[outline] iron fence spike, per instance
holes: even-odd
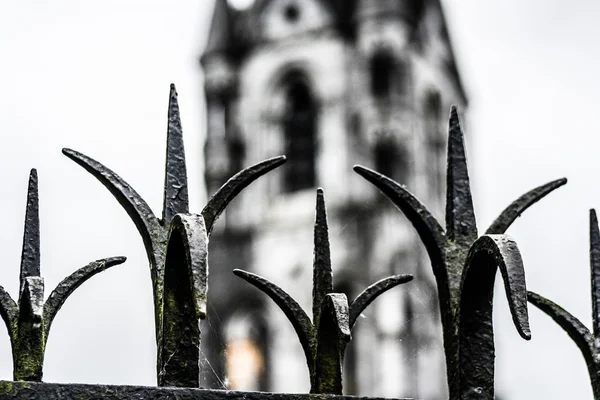
[[[596,339],[600,341],[600,233],[598,225],[598,221],[595,210],[591,208],[589,218],[590,228],[590,251],[591,286],[592,308],[593,334]]]
[[[34,276],[40,276],[40,232],[39,209],[38,178],[36,169],[31,169],[29,177],[23,239],[20,272],[20,290],[22,291],[27,277]]]
[[[327,217],[323,189],[318,188],[316,198],[316,214],[314,228],[314,249],[313,272],[313,297],[312,301],[313,307],[313,324],[317,327],[322,307],[322,302],[327,294],[333,292],[333,276],[331,267],[330,246],[329,242]]]
[[[449,240],[453,241],[458,245],[464,248],[469,248],[470,246],[477,237],[477,229],[469,179],[464,141],[464,136],[460,124],[456,107],[452,106],[450,116],[448,142],[447,177],[446,220],[446,234]]]
[[[168,227],[175,215],[179,213],[189,213],[188,187],[185,156],[185,151],[182,132],[182,128],[176,90],[174,84],[170,84],[170,90],[168,112],[167,143],[166,147],[165,166],[164,196],[162,217],[163,225]]]
[[[428,253],[436,280],[444,338],[444,342],[450,398],[454,400],[461,398],[460,385],[459,345],[461,337],[459,326],[461,309],[460,301],[462,293],[461,283],[466,259],[470,249],[477,239],[477,230],[463,136],[456,107],[452,107],[449,120],[447,174],[446,223],[445,232],[432,214],[407,189],[390,179],[376,172],[360,166],[355,166],[354,170],[386,195],[413,224]],[[558,187],[564,184],[567,180],[558,180],[533,190],[523,196],[506,209],[490,230],[505,230],[516,217],[531,205]],[[522,336],[528,337],[528,326],[523,319],[517,319],[517,326]],[[524,307],[513,307],[513,313],[518,311]]]
[[[192,381],[185,377],[179,382],[165,376],[176,376],[175,372],[169,371],[168,360],[163,357],[163,342],[184,340],[184,336],[191,341],[196,340],[190,337],[196,331],[182,330],[171,330],[172,337],[163,337],[164,324],[163,313],[165,282],[165,260],[168,243],[169,228],[176,215],[189,215],[188,193],[184,147],[176,89],[173,83],[170,87],[168,118],[163,211],[162,219],[158,219],[144,200],[132,187],[115,173],[100,163],[78,152],[68,149],[62,149],[64,154],[88,171],[108,189],[126,211],[136,226],[143,240],[150,266],[153,289],[155,321],[155,331],[157,347],[157,379],[160,385],[170,382],[179,385],[198,385],[198,375]],[[211,232],[215,221],[231,200],[253,181],[285,162],[285,156],[280,156],[259,163],[240,172],[230,179],[208,202],[202,211],[203,222],[196,221],[196,225],[203,225],[207,235]],[[204,287],[204,300],[195,303],[196,311],[204,317],[206,313],[206,284],[198,284]],[[202,281],[201,276],[193,276],[193,281]],[[196,288],[198,294],[203,290]]]

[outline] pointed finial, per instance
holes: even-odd
[[[22,252],[21,258],[20,287],[22,292],[26,277],[36,276],[40,276],[40,239],[39,210],[38,179],[36,169],[32,169],[30,173],[29,179],[26,210]]]
[[[313,323],[317,326],[322,306],[322,302],[327,294],[333,292],[333,281],[330,256],[330,252],[328,234],[328,228],[323,189],[317,189],[316,208],[316,216],[314,228],[314,251],[313,274]]]
[[[592,317],[593,325],[593,332],[595,337],[598,338],[600,334],[600,234],[597,216],[595,210],[591,208],[590,213],[590,258],[592,289],[591,287],[593,313]]]
[[[446,227],[447,236],[450,240],[459,242],[467,248],[477,239],[477,229],[470,186],[463,135],[460,124],[456,107],[452,106],[450,114],[449,129],[447,171]]]
[[[175,85],[171,83],[168,113],[167,146],[166,153],[164,196],[162,222],[168,227],[173,217],[178,213],[189,213],[189,207],[186,166],[185,161],[185,155],[179,109]]]

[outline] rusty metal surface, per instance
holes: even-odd
[[[81,285],[91,277],[113,266],[121,264],[125,261],[126,257],[116,257],[97,260],[76,271],[60,282],[44,303],[44,281],[40,274],[40,234],[39,211],[38,180],[37,171],[32,168],[29,178],[20,272],[20,286],[18,302],[14,301],[9,294],[0,285],[0,314],[6,325],[11,342],[13,358],[13,380],[18,381],[42,381],[45,348],[52,323],[56,315],[69,296]]]
[[[370,286],[349,304],[345,294],[333,293],[333,275],[331,263],[325,202],[322,189],[317,189],[316,214],[314,230],[313,295],[313,322],[295,300],[275,284],[257,275],[237,269],[233,273],[247,281],[269,296],[281,309],[292,324],[304,351],[309,372],[311,385],[311,393],[342,395],[342,368],[343,356],[346,344],[351,338],[350,331],[360,313],[377,297],[393,287],[412,280],[412,275],[396,275],[382,280]]]
[[[157,218],[146,202],[128,183],[102,164],[74,150],[64,149],[63,153],[98,179],[120,203],[136,226],[143,241],[149,262],[154,296],[158,387],[120,386],[41,383],[45,348],[52,322],[69,295],[93,275],[126,261],[124,256],[94,261],[65,278],[44,301],[44,282],[40,275],[39,205],[36,170],[30,173],[21,263],[19,297],[17,302],[0,286],[0,314],[7,327],[13,352],[14,382],[0,381],[0,399],[25,399],[101,398],[106,399],[235,399],[258,400],[343,398],[342,368],[345,350],[358,316],[381,294],[414,278],[410,275],[394,275],[372,284],[350,302],[344,294],[334,292],[327,215],[323,190],[316,191],[312,301],[312,320],[292,297],[275,284],[253,273],[237,269],[232,272],[257,288],[273,300],[291,322],[305,354],[311,386],[309,394],[285,394],[207,390],[199,389],[201,320],[207,318],[208,280],[208,242],[216,220],[234,198],[252,182],[285,162],[283,155],[264,161],[238,172],[213,195],[199,214],[190,213],[183,136],[175,87],[171,85],[169,98],[163,210],[161,218]],[[457,112],[453,107],[449,119],[445,228],[420,201],[403,186],[380,173],[361,166],[354,166],[355,171],[380,190],[408,217],[426,248],[437,284],[446,360],[450,400],[494,398],[495,347],[492,318],[494,281],[500,271],[515,328],[523,339],[531,339],[527,305],[529,301],[556,321],[576,343],[587,362],[595,399],[600,400],[600,232],[595,211],[590,210],[590,252],[593,322],[592,330],[552,301],[527,290],[523,261],[516,242],[504,233],[526,209],[567,182],[559,179],[540,186],[521,196],[504,210],[481,237],[478,233],[466,159],[464,139]]]
[[[504,257],[489,257],[487,262],[469,266],[474,260],[468,258],[470,253],[476,252],[479,240],[491,240],[510,243],[511,239],[503,236],[478,239],[477,229],[465,152],[464,137],[459,121],[457,110],[453,107],[450,113],[448,143],[446,212],[445,230],[428,209],[402,185],[377,172],[361,166],[354,166],[355,171],[376,187],[394,203],[412,223],[425,246],[430,259],[437,285],[443,332],[450,399],[477,398],[493,398],[494,376],[494,358],[493,327],[487,322],[491,309],[491,301],[493,290],[493,277],[498,267],[503,271],[504,282],[512,313],[519,316],[515,323],[522,336],[528,340],[527,317],[525,278],[520,263],[521,258],[516,246],[509,246],[501,253]],[[502,212],[486,233],[502,235],[515,219],[527,208],[557,188],[566,183],[566,179],[560,179],[533,190],[518,199]],[[467,354],[470,361],[476,361],[477,378],[473,376],[473,370],[463,373],[462,368]],[[468,284],[470,275],[478,275],[485,280],[482,285]],[[477,308],[464,298],[489,302],[489,308],[481,306]],[[470,292],[468,288],[477,287],[480,293]],[[489,325],[485,330],[478,324]]]
[[[469,398],[476,394],[480,398],[494,398],[494,361],[495,355],[492,313],[494,284],[498,268],[503,279],[510,310],[515,326],[521,337],[527,340],[531,338],[528,319],[525,274],[522,259],[516,243],[506,235],[485,235],[475,241],[471,247],[466,260],[461,283],[459,326],[459,383],[461,396]]]
[[[189,214],[188,187],[182,129],[175,86],[171,83],[169,98],[163,210],[161,219],[157,218],[144,199],[122,178],[104,165],[74,150],[63,149],[63,153],[85,169],[102,183],[113,195],[125,210],[136,226],[142,238],[149,262],[153,289],[157,351],[157,382],[161,386],[199,387],[198,367],[199,361],[199,336],[198,319],[206,318],[206,280],[208,269],[206,246],[215,221],[231,201],[246,187],[256,179],[284,163],[286,158],[282,156],[264,161],[239,172],[223,185],[212,197],[199,215]],[[174,284],[165,289],[166,269],[171,266],[176,270],[173,274],[191,283],[191,292],[179,293],[190,285],[183,285],[181,290]],[[185,250],[187,259],[181,254],[172,257],[173,263],[169,262],[168,248],[176,248],[180,251]],[[177,227],[176,244],[170,244],[174,223]],[[188,275],[185,271],[193,271],[195,275]],[[187,268],[179,264],[185,260]],[[185,238],[186,246],[179,243]],[[186,348],[182,353],[173,351]]]

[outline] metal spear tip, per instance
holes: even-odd
[[[592,291],[591,289],[592,305],[592,312],[593,332],[595,337],[600,337],[600,230],[598,225],[598,221],[595,209],[590,209],[589,216],[589,250]]]
[[[169,113],[169,120],[173,119],[172,118],[176,119],[180,124],[179,119],[179,117],[178,94],[176,90],[175,84],[171,83],[170,86],[169,101],[169,105],[168,109]]]
[[[460,129],[460,123],[458,115],[457,107],[454,105],[451,106],[450,115],[450,129],[454,128],[456,127]]]
[[[317,220],[319,220],[325,217],[325,206],[324,193],[322,188],[318,188],[316,192],[316,200]]]
[[[25,278],[31,276],[40,276],[40,232],[39,209],[38,178],[37,171],[34,167],[30,172],[28,186],[24,228],[22,248],[20,273],[21,277],[21,287],[23,286]]]
[[[180,122],[178,99],[178,94],[175,85],[171,82],[170,87],[168,112],[169,122],[171,119],[175,119],[180,126]],[[179,130],[181,128],[179,125]]]
[[[600,233],[598,225],[598,221],[595,209],[590,209],[589,217],[590,231],[590,254],[596,258],[591,260],[600,264],[600,254],[595,254],[600,252]]]

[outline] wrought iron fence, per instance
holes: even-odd
[[[310,394],[287,394],[199,389],[200,359],[200,320],[207,318],[208,239],[216,221],[226,207],[244,188],[263,175],[285,163],[285,156],[272,158],[243,170],[226,182],[211,198],[199,214],[189,213],[185,156],[175,87],[171,85],[169,105],[163,211],[159,219],[141,196],[125,181],[104,165],[74,150],[64,149],[63,153],[85,169],[104,185],[123,207],[137,228],[145,246],[150,268],[154,300],[158,387],[148,387],[42,383],[45,346],[54,316],[72,292],[95,274],[124,262],[126,257],[115,257],[94,261],[63,280],[44,302],[44,284],[40,274],[37,173],[32,169],[29,181],[21,266],[19,299],[15,300],[0,286],[0,313],[9,332],[13,356],[13,381],[0,381],[0,398],[51,399],[78,398],[135,399],[243,399],[252,400],[307,399],[319,394],[342,398],[342,364],[346,345],[351,339],[351,330],[361,312],[382,293],[414,279],[409,275],[395,275],[374,283],[350,302],[343,293],[334,293],[324,192],[319,188],[316,193],[316,216],[314,230],[313,296],[312,320],[293,298],[272,282],[249,272],[238,270],[231,271],[269,296],[285,314],[294,328],[305,354],[311,386]],[[444,229],[423,204],[403,186],[377,172],[357,165],[354,170],[383,193],[410,220],[426,248],[437,283],[450,399],[494,399],[494,347],[492,317],[493,288],[497,270],[501,273],[515,327],[523,339],[530,339],[527,305],[529,301],[553,318],[577,343],[587,362],[595,398],[600,399],[600,235],[595,211],[590,214],[590,251],[592,274],[593,333],[574,317],[554,303],[526,289],[524,266],[517,244],[505,232],[516,218],[532,205],[568,181],[559,179],[538,187],[518,198],[503,211],[481,237],[478,233],[471,194],[462,130],[455,107],[450,112],[448,142],[446,217]]]

